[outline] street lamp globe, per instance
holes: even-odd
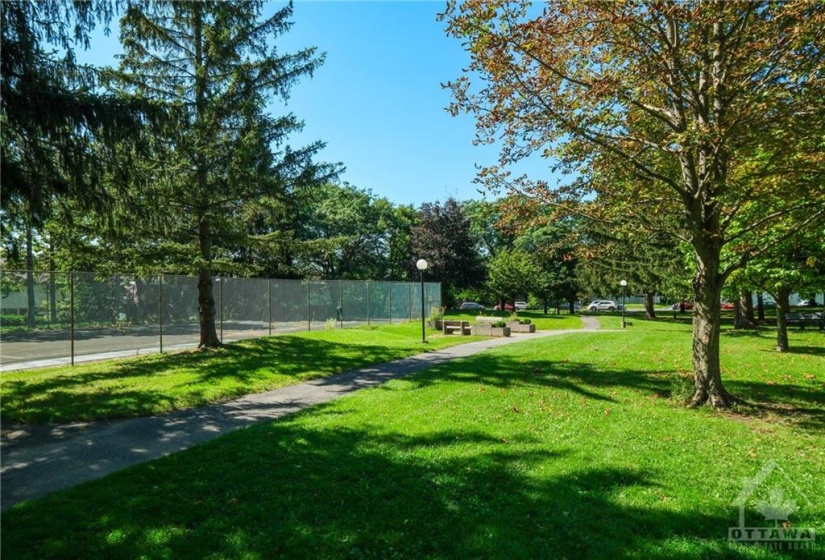
[[[622,287],[626,287],[627,286],[627,282],[626,280],[622,280],[621,279],[620,284]]]
[[[428,268],[428,264],[426,260],[424,259],[420,259],[416,262],[416,266],[419,271],[423,271],[427,269]]]

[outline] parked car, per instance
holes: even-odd
[[[614,311],[620,309],[620,305],[613,301],[609,300],[595,300],[589,304],[588,309],[590,311],[599,311],[603,310]]]
[[[725,310],[733,310],[735,305],[729,302],[723,301],[721,302],[720,303],[720,309]]]
[[[459,309],[464,310],[484,310],[486,307],[476,302],[466,301],[461,304]]]
[[[522,301],[518,301],[514,302],[515,311],[523,311],[527,309],[528,307],[527,303]]]
[[[815,299],[807,299],[799,301],[799,306],[806,307],[814,307],[818,305]]]
[[[505,303],[503,309],[505,311],[515,311],[515,309],[512,304],[508,303]],[[494,310],[499,311],[503,310],[500,304],[497,304],[494,306]]]
[[[693,302],[689,301],[682,301],[676,303],[671,306],[671,309],[675,311],[688,310],[693,310],[694,306]]]

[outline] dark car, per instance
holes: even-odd
[[[461,304],[459,309],[464,310],[484,310],[485,308],[484,306],[478,303],[466,301]]]

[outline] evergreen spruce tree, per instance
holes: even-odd
[[[158,211],[164,234],[192,247],[192,265],[198,273],[198,301],[201,348],[221,345],[216,333],[212,275],[215,271],[216,250],[221,242],[236,246],[242,235],[240,217],[245,202],[330,178],[333,168],[312,163],[312,157],[323,146],[320,142],[295,152],[284,143],[288,134],[301,129],[302,123],[290,114],[275,118],[266,112],[266,105],[275,98],[287,99],[292,85],[301,77],[310,76],[323,60],[312,47],[293,54],[281,54],[271,42],[290,28],[291,4],[262,19],[263,1],[213,2],[147,2],[130,5],[121,21],[121,38],[125,51],[118,72],[112,72],[113,81],[125,92],[167,105],[173,125],[159,128],[152,158],[146,166],[151,182],[133,195],[135,205],[148,200],[163,201]]]

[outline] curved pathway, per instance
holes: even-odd
[[[337,375],[248,396],[229,402],[180,411],[160,416],[55,426],[5,428],[2,440],[2,466],[0,472],[2,495],[0,506],[4,509],[22,501],[32,499],[100,477],[120,469],[185,449],[234,430],[257,422],[279,418],[312,405],[330,401],[363,388],[370,387],[459,358],[471,356],[492,348],[520,341],[580,332],[592,332],[600,328],[596,317],[581,317],[584,328],[575,330],[542,331],[532,334],[521,334],[505,338],[493,338],[459,345]]]

